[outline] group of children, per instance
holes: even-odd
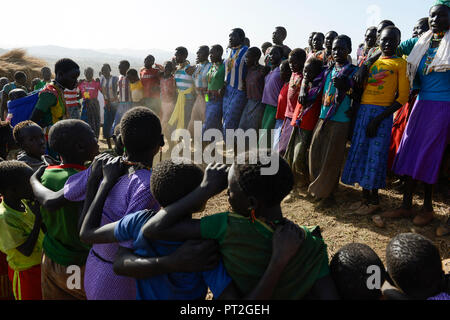
[[[318,202],[318,208],[331,208],[337,203],[333,195],[340,183],[362,186],[362,200],[351,207],[356,215],[372,215],[381,209],[379,190],[386,188],[387,172],[391,170],[402,178],[405,192],[402,208],[373,217],[373,222],[382,227],[386,218],[413,217],[415,225],[426,226],[433,220],[432,187],[438,180],[448,140],[450,74],[448,65],[449,24],[449,1],[440,0],[429,12],[429,32],[420,20],[414,31],[416,37],[401,43],[401,31],[390,21],[382,21],[378,27],[367,29],[365,44],[358,49],[358,67],[351,63],[352,40],[335,32],[310,34],[310,48],[291,50],[283,43],[287,36],[286,28],[277,27],[273,35],[274,45],[248,48],[243,29],[233,29],[229,38],[229,57],[223,61],[224,48],[219,45],[199,47],[196,66],[189,65],[187,48],[177,47],[174,59],[160,66],[151,55],[144,60],[145,67],[138,73],[126,60],[119,63],[120,77],[111,76],[111,66],[104,64],[100,81],[93,80],[94,72],[91,68],[85,70],[86,81],[78,82],[79,66],[71,59],[62,59],[55,64],[55,80],[51,81],[47,70],[43,70],[43,80],[32,88],[40,90],[38,102],[29,120],[12,127],[6,122],[0,125],[0,157],[6,159],[9,151],[17,145],[21,150],[16,160],[0,162],[0,251],[6,254],[9,279],[15,299],[82,300],[187,300],[204,299],[209,287],[215,298],[230,299],[430,299],[449,299],[449,281],[443,270],[439,250],[421,235],[406,234],[395,237],[386,250],[387,269],[371,248],[360,244],[351,244],[341,249],[329,264],[326,244],[318,228],[298,227],[283,217],[281,202],[288,197],[292,200],[306,187],[310,199]],[[269,148],[279,156],[279,171],[270,177],[260,173],[272,164],[249,164],[251,149],[246,154],[246,164],[235,164],[231,167],[211,163],[205,171],[187,161],[166,160],[153,169],[154,159],[176,128],[193,130],[194,121],[203,121],[203,134],[209,129],[219,129],[227,138],[228,128],[258,131],[259,148]],[[227,189],[231,211],[195,220],[191,215],[203,210],[207,201]],[[98,139],[100,130],[98,95],[101,91],[105,99],[104,137],[115,142],[115,156],[99,153]],[[4,85],[2,101],[20,98],[26,78],[18,71],[15,83]],[[412,197],[417,179],[425,185],[424,209],[416,215],[412,210]],[[70,111],[66,97],[68,91],[77,91],[84,107],[79,117]],[[378,266],[384,290],[367,287],[368,267]],[[69,270],[79,275],[78,285],[68,286]],[[440,237],[450,233],[450,220],[437,231]],[[2,118],[9,113],[2,102]],[[346,157],[347,141],[351,147]]]
[[[355,244],[344,247],[328,262],[327,247],[318,227],[299,227],[283,217],[281,203],[294,187],[294,176],[288,163],[280,157],[278,173],[264,176],[261,171],[272,164],[249,164],[250,154],[246,156],[246,164],[235,164],[230,168],[225,165],[211,164],[205,171],[188,161],[167,160],[152,168],[153,159],[164,142],[160,119],[148,108],[136,107],[126,113],[120,123],[120,139],[126,152],[124,158],[105,154],[98,156],[98,145],[93,130],[85,122],[78,120],[62,120],[51,127],[49,138],[50,147],[59,154],[61,162],[33,171],[26,160],[0,162],[0,190],[2,197],[0,216],[0,250],[7,255],[9,277],[16,299],[51,300],[190,300],[205,299],[209,287],[215,299],[429,299],[448,299],[448,277],[444,273],[439,251],[430,241],[419,235],[405,234],[394,238],[386,250],[387,271],[378,256],[367,245]],[[13,136],[30,158],[35,157],[31,145],[24,142],[35,138],[41,148],[44,140],[42,128],[29,121],[15,128]],[[231,211],[195,220],[191,215],[203,210],[207,201],[227,188]],[[368,287],[368,267],[379,266],[379,283],[386,283],[384,291],[379,287]],[[70,286],[72,274],[71,270],[78,270],[79,286]]]

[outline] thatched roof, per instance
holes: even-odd
[[[22,71],[26,73],[28,78],[29,83],[34,78],[39,78],[41,69],[48,64],[44,61],[34,57],[28,56],[25,50],[21,49],[14,49],[0,56],[0,77],[7,77],[10,81],[14,81],[14,73],[18,71]]]

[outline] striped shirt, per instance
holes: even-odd
[[[225,60],[226,72],[226,80],[227,84],[236,89],[240,91],[244,91],[245,85],[245,79],[247,70],[244,57],[248,49],[247,45],[242,47],[231,49],[229,52],[228,58]]]
[[[194,82],[192,76],[191,76],[186,73],[186,69],[190,67],[188,65],[176,70],[174,77],[176,77],[175,78],[177,89],[180,91],[184,91],[193,87],[194,86]]]
[[[208,77],[207,75],[211,67],[211,62],[201,64],[197,64],[196,69],[192,77],[194,79],[195,87],[198,88],[207,88],[208,86]]]
[[[131,102],[131,93],[129,83],[129,81],[126,76],[121,75],[119,78],[118,86],[119,94],[119,102],[124,102],[122,103]]]
[[[64,97],[66,105],[67,108],[76,107],[77,107],[79,103],[78,100],[78,89],[72,90],[65,89],[64,92]]]
[[[108,80],[104,77],[101,78],[101,88],[105,98],[108,102],[117,102],[118,100],[118,77],[114,76],[111,76]]]

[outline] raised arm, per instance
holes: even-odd
[[[42,218],[40,210],[40,207],[38,203],[34,203],[30,208],[35,216],[35,220],[33,228],[28,238],[25,242],[25,243],[18,247],[17,246],[17,250],[25,256],[28,257],[33,253],[34,249],[40,233],[42,222]]]
[[[93,202],[89,205],[89,199],[85,199],[85,207],[89,207],[81,227],[80,234],[81,241],[88,244],[113,243],[117,241],[114,235],[114,231],[117,223],[113,223],[100,227],[103,208],[110,191],[115,185],[117,180],[122,174],[124,166],[120,158],[111,159],[103,167],[103,179],[99,188],[98,187],[99,179],[98,180],[99,175],[94,172],[102,168],[102,162],[98,161],[93,171],[93,175],[89,178],[87,194],[91,197],[95,195]]]
[[[199,222],[191,219],[192,214],[212,197],[222,192],[227,186],[227,182],[228,168],[224,165],[209,165],[205,172],[204,180],[200,186],[184,198],[177,202],[163,209],[145,224],[143,228],[144,236],[150,239],[157,240],[167,239],[176,234],[174,227],[179,224],[180,227],[184,226],[185,229],[190,229],[190,227],[195,227],[197,231],[197,236],[200,237],[200,231]]]
[[[41,182],[41,178],[45,171],[47,167],[43,166],[36,171],[30,179],[30,183],[33,190],[34,195],[36,199],[42,206],[44,208],[49,211],[53,212],[59,209],[65,205],[69,201],[64,198],[64,188],[56,192],[51,190],[44,186]]]

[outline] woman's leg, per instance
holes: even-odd
[[[424,183],[425,189],[424,204],[423,208],[420,213],[416,216],[413,222],[416,226],[426,226],[430,224],[434,219],[434,213],[432,201],[433,191],[433,185],[425,184]]]

